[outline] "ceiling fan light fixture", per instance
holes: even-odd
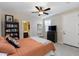
[[[42,10],[41,12],[40,10],[39,14],[43,14]]]
[[[50,14],[45,11],[47,11],[51,9],[52,8],[47,8],[43,9],[43,7],[39,6],[35,6],[35,8],[39,11],[37,12],[31,12],[34,13],[38,13],[38,17],[39,16],[44,14],[47,15]]]

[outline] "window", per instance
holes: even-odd
[[[44,22],[45,26],[45,30],[47,33],[48,29],[48,26],[51,26],[51,20],[45,20]]]

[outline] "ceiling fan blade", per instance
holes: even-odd
[[[45,13],[44,11],[44,14],[48,15],[50,13]]]
[[[36,12],[31,12],[34,13],[38,13],[38,11],[34,11]]]
[[[42,7],[40,7],[41,12],[42,11]]]
[[[47,11],[51,9],[49,8],[48,8],[43,11]]]
[[[37,5],[36,7],[35,5],[36,9],[40,10],[40,9]]]

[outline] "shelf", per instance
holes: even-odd
[[[6,29],[18,29],[18,27],[6,27]]]
[[[18,24],[18,22],[4,22],[7,24]]]
[[[17,32],[5,32],[8,33],[19,33]]]
[[[5,22],[5,35],[8,34],[12,35],[11,36],[11,37],[15,37],[19,38],[19,23],[17,22]],[[17,35],[16,36],[16,34],[17,34]]]

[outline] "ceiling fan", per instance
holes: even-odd
[[[38,13],[38,17],[39,16],[43,14],[49,15],[47,14],[50,14],[45,11],[47,11],[51,9],[52,8],[49,8],[43,9],[43,7],[37,6],[34,7],[39,11],[31,12],[34,13]]]

